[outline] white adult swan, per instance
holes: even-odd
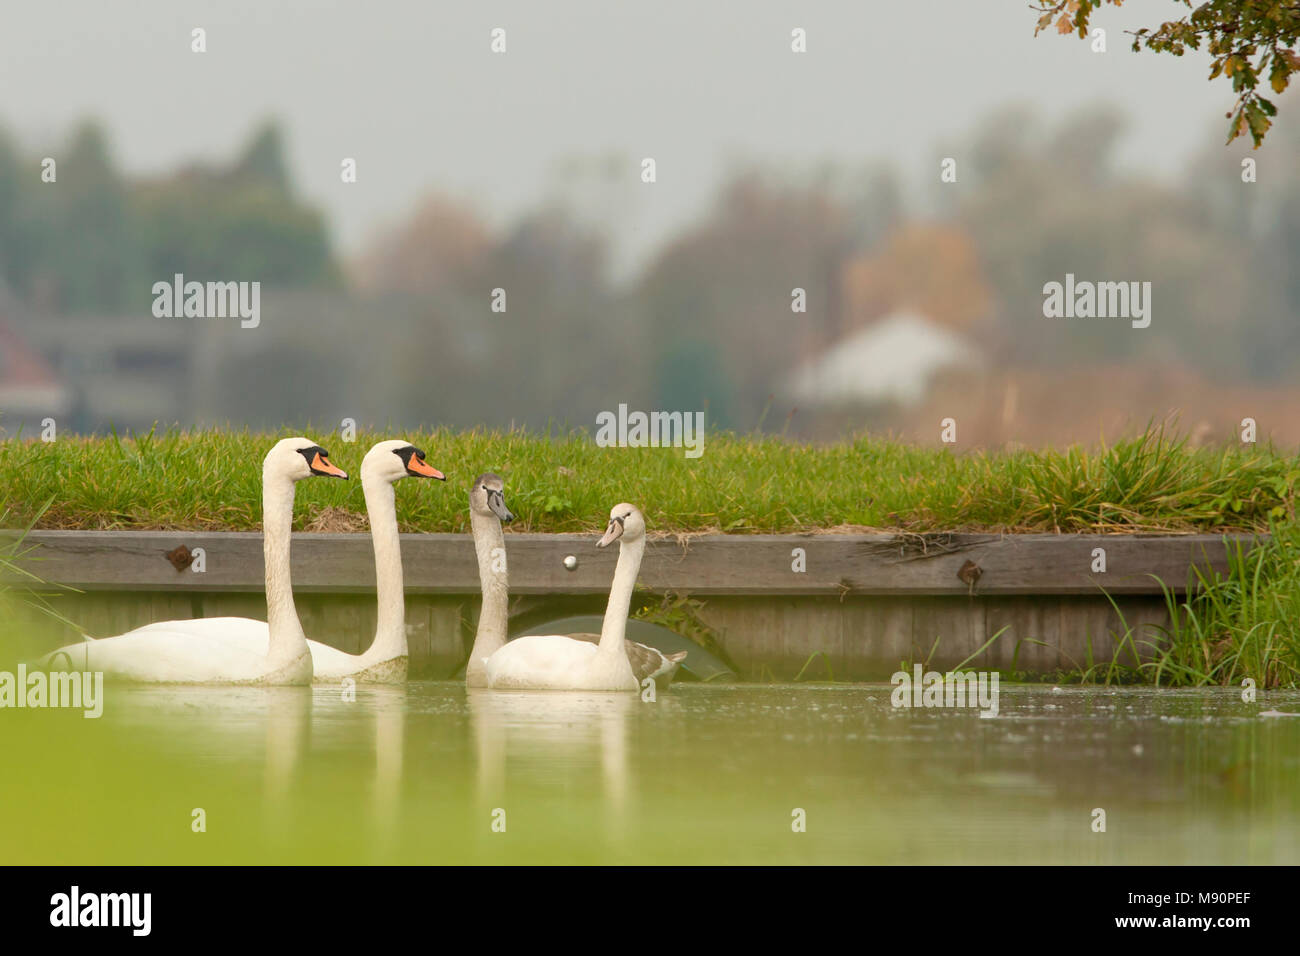
[[[502,478],[493,473],[485,473],[476,478],[469,495],[472,530],[476,549],[481,586],[482,604],[474,642],[466,668],[466,687],[488,686],[484,660],[506,645],[508,626],[508,575],[502,526],[515,518],[504,502]],[[624,648],[638,685],[648,677],[653,678],[659,690],[668,686],[687,652],[665,655],[656,648],[625,639]],[[601,638],[600,634],[571,634],[563,636],[595,645]]]
[[[337,681],[349,676],[360,681],[380,683],[404,683],[407,677],[408,649],[405,625],[403,582],[399,532],[396,513],[394,484],[405,476],[428,477],[445,480],[443,473],[427,464],[424,451],[403,440],[388,440],[377,443],[364,457],[360,472],[370,524],[375,557],[378,606],[375,639],[363,654],[355,655],[315,641],[309,641],[316,682]]]
[[[536,635],[517,638],[490,655],[484,663],[487,686],[496,689],[605,690],[639,690],[639,685],[625,650],[626,624],[636,579],[645,546],[645,524],[641,511],[624,502],[612,508],[608,529],[598,543],[600,548],[619,540],[620,553],[598,645],[560,635]]]
[[[405,629],[403,577],[393,484],[407,475],[445,480],[443,473],[427,464],[424,451],[404,440],[388,440],[377,443],[365,456],[360,471],[374,547],[378,604],[376,634],[369,650],[355,655],[315,640],[307,641],[313,664],[313,682],[332,683],[348,677],[369,683],[404,683],[407,675],[408,651]],[[213,637],[233,641],[252,654],[266,648],[268,640],[268,625],[254,621],[233,630],[230,618],[213,618],[187,622],[191,633],[201,631]],[[172,626],[155,624],[139,630],[153,630]]]
[[[265,578],[268,623],[242,618],[220,618],[156,623],[118,636],[66,646],[41,659],[41,665],[52,668],[66,661],[71,669],[101,671],[114,677],[142,682],[304,684],[312,680],[312,659],[295,606],[290,581],[290,548],[295,482],[318,474],[347,479],[347,474],[329,462],[329,452],[305,437],[281,439],[267,454],[263,463],[263,511]]]

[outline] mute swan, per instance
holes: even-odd
[[[481,609],[474,642],[466,668],[466,687],[483,687],[488,684],[483,661],[506,644],[508,624],[508,579],[502,525],[515,519],[504,502],[502,479],[495,473],[483,473],[476,478],[469,495],[471,527],[477,557],[482,597]]]
[[[633,505],[622,503],[612,508],[608,528],[596,546],[605,547],[617,540],[620,544],[620,553],[603,623],[600,641],[597,645],[560,635],[541,635],[520,637],[491,654],[484,662],[487,686],[496,689],[510,688],[564,690],[639,690],[639,684],[625,650],[626,624],[636,579],[645,546],[645,523],[641,512]]]
[[[482,687],[488,685],[483,661],[507,644],[508,618],[508,578],[502,523],[509,523],[514,517],[504,502],[502,478],[493,473],[485,473],[477,477],[469,495],[472,529],[478,561],[482,595],[482,605],[474,642],[466,668],[466,687]],[[625,640],[624,647],[638,685],[647,677],[653,678],[660,690],[668,686],[686,652],[666,656],[656,648]],[[572,634],[563,636],[595,645],[600,641],[600,634]]]
[[[344,676],[370,682],[403,683],[407,675],[408,651],[405,623],[402,563],[393,484],[407,475],[445,480],[443,473],[427,464],[424,451],[403,440],[389,440],[377,443],[364,457],[360,472],[370,523],[375,556],[378,606],[376,634],[373,643],[363,654],[355,655],[315,641],[309,641],[316,682],[341,680]]]
[[[376,633],[371,646],[362,654],[352,654],[316,640],[307,641],[313,664],[314,683],[335,682],[348,677],[367,683],[402,683],[406,681],[408,654],[405,626],[402,564],[393,485],[407,475],[445,480],[443,473],[427,464],[424,451],[403,440],[385,440],[372,447],[363,460],[360,473],[372,535],[375,558],[378,607]],[[214,637],[233,641],[252,654],[267,645],[268,625],[252,620],[232,633],[227,618],[212,618],[188,622],[190,632],[202,631]],[[171,624],[154,624],[138,630],[168,628]]]
[[[290,548],[295,482],[318,474],[346,479],[348,474],[330,463],[327,451],[307,438],[297,437],[280,440],[266,455],[263,464],[263,514],[265,575],[268,623],[240,618],[221,618],[155,623],[122,635],[63,647],[41,659],[42,666],[50,667],[62,657],[68,660],[71,669],[101,671],[116,677],[142,682],[306,684],[312,680],[312,660],[295,606],[290,581]]]

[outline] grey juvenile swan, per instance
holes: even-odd
[[[605,546],[625,535],[625,521],[634,514],[632,533],[620,545],[621,553],[603,631],[609,632],[609,641],[600,634],[547,635],[544,642],[566,642],[550,647],[557,652],[546,657],[548,669],[563,671],[572,656],[574,689],[638,689],[646,678],[653,678],[659,690],[669,685],[687,651],[666,655],[655,648],[625,640],[627,613],[644,543],[644,523],[635,507],[619,506],[629,513],[611,517],[609,528],[599,546]],[[483,473],[475,481],[469,495],[472,528],[478,562],[483,604],[466,672],[467,687],[491,686],[486,661],[507,646],[508,612],[508,576],[502,524],[515,518],[504,502],[502,478],[492,473]],[[592,668],[586,659],[605,647],[620,647],[627,669],[612,660],[599,676],[585,673]],[[534,673],[537,683],[525,684],[521,675],[511,679],[510,686],[557,687],[567,681],[563,675],[544,678]],[[538,635],[512,641],[530,647],[538,643]],[[499,663],[519,652],[511,652],[497,659]],[[497,686],[506,678],[499,672]]]

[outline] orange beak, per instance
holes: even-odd
[[[347,473],[332,464],[326,457],[318,453],[314,455],[311,465],[312,471],[317,474],[326,475],[346,479],[348,478]]]
[[[429,477],[445,481],[445,475],[440,471],[427,464],[424,460],[411,454],[407,466],[409,472],[415,475],[425,477]]]

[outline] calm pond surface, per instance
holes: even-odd
[[[1270,693],[1247,705],[1236,691],[1067,688],[1002,685],[999,716],[982,720],[976,710],[891,708],[889,685],[676,685],[649,704],[634,695],[469,692],[458,683],[426,682],[395,689],[359,686],[350,702],[335,688],[108,687],[102,719],[83,719],[79,711],[0,710],[0,743],[7,767],[0,780],[0,863],[450,862],[1127,863],[1300,863],[1300,715],[1300,694]],[[1106,810],[1106,833],[1092,832],[1094,807]],[[806,814],[806,832],[792,832],[796,807]],[[203,810],[206,832],[194,832],[195,809]]]

